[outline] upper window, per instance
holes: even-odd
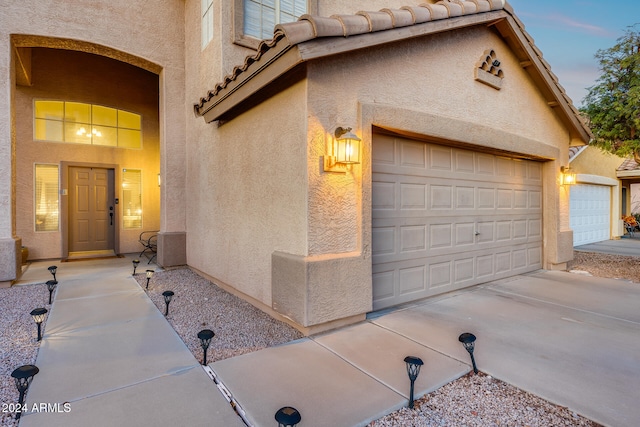
[[[272,39],[275,25],[282,23],[292,22],[296,21],[299,17],[307,13],[307,6],[308,0],[244,0],[243,14],[244,18],[243,29],[244,35],[251,36],[260,39]]]
[[[202,48],[206,47],[213,38],[213,0],[201,0],[201,22]]]
[[[73,143],[138,149],[142,146],[141,123],[141,115],[98,105],[74,102],[36,100],[34,111],[34,140]]]

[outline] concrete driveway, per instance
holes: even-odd
[[[436,299],[377,318],[373,322],[452,357],[460,358],[460,345],[455,338],[465,330],[477,335],[475,356],[479,369],[491,375],[560,405],[565,406],[601,424],[619,427],[640,425],[639,385],[640,379],[640,284],[625,281],[583,276],[564,272],[546,271],[507,279]]]
[[[367,322],[304,339],[297,342],[213,363],[212,368],[239,403],[254,426],[271,425],[275,409],[286,403],[300,410],[305,425],[340,427],[365,426],[372,420],[406,405],[408,382],[402,360],[407,355],[421,356],[425,364],[416,384],[416,397],[422,396],[470,371],[470,357],[457,339],[462,332],[473,332],[477,337],[475,355],[479,370],[576,412],[606,426],[633,427],[640,425],[640,409],[637,392],[640,375],[640,285],[620,280],[604,279],[563,272],[539,271],[445,295],[391,311],[373,314]]]

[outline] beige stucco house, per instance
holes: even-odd
[[[310,333],[363,319],[371,311],[537,269],[564,269],[573,255],[568,186],[561,185],[561,166],[567,166],[569,147],[587,144],[590,134],[513,9],[502,0],[275,1],[277,13],[255,0],[27,1],[4,1],[0,22],[0,258],[0,281],[10,282],[20,275],[20,247],[28,246],[31,259],[58,259],[137,252],[139,231],[159,229],[157,262],[162,266],[187,265],[268,312]],[[342,151],[345,135],[355,144]],[[95,207],[88,217],[83,216],[87,206]]]

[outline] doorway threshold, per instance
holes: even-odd
[[[118,257],[114,250],[94,250],[92,251],[84,251],[70,252],[66,260],[64,261],[82,260],[99,258],[103,258]]]

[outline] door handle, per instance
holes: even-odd
[[[476,231],[474,235],[477,236],[481,233],[477,231]]]
[[[113,214],[114,216],[113,212],[110,212],[110,225],[113,225]]]

